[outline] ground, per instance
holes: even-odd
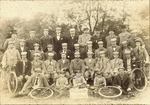
[[[113,99],[108,99],[101,97],[96,97],[98,98],[92,97],[87,98],[89,99],[77,99],[61,98],[57,99],[53,98],[46,99],[44,100],[40,100],[32,99],[32,98],[28,96],[22,97],[15,97],[12,95],[6,90],[1,90],[0,93],[0,100],[1,98],[0,102],[1,102],[0,104],[80,104],[78,103],[83,104],[150,104],[150,86],[149,84],[145,90],[141,92],[137,92],[135,93],[135,97],[128,98],[124,96],[124,97],[117,98]]]

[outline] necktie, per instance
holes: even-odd
[[[38,85],[38,76],[35,81],[35,84],[33,85]]]
[[[140,50],[139,46],[138,49],[138,55],[140,51]]]
[[[25,72],[25,61],[23,61],[23,75]]]

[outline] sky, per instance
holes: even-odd
[[[16,1],[18,0],[14,1],[15,0],[9,1],[9,0],[7,1],[3,0],[1,1],[0,2],[0,18],[3,19],[8,19],[16,17],[20,17],[26,19],[30,19],[36,14],[40,12],[43,13],[49,13],[47,14],[57,13],[59,14],[61,10],[62,4],[63,6],[62,0],[54,0],[56,1],[52,0],[46,1],[47,0],[41,1],[43,0],[39,1],[41,0],[35,1]],[[128,1],[128,5],[127,9],[129,9],[134,13],[136,12],[134,11],[138,11],[140,10],[144,7],[149,4],[149,0],[126,0]],[[108,6],[114,6],[119,9],[123,8],[122,7],[118,5],[122,0],[118,0],[111,2],[113,0],[109,0],[109,2],[110,2]]]

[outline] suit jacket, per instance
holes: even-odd
[[[92,48],[95,50],[99,48],[98,42],[101,41],[103,41],[102,37],[94,35],[94,36],[91,37],[92,44]]]
[[[36,38],[31,39],[31,38],[27,40],[26,43],[26,48],[27,46],[29,50],[34,50],[34,44],[36,43],[40,44],[40,41]]]
[[[23,51],[22,50],[20,46],[17,50],[18,50],[20,54],[20,56],[22,52],[28,52],[27,53],[27,58],[29,61],[30,57],[30,52],[26,46],[24,46]]]
[[[25,67],[23,67],[24,65],[23,66],[23,61],[18,61],[16,65],[16,67],[15,71],[18,78],[20,75],[25,75],[23,76],[27,75],[30,76],[31,75],[31,71],[32,65],[30,61],[25,62]],[[23,72],[23,68],[25,68],[24,73]]]
[[[66,58],[64,63],[62,59],[60,59],[59,61],[58,59],[57,67],[58,71],[63,70],[61,69],[69,70],[70,65],[70,61],[67,59]]]
[[[49,36],[42,36],[40,39],[40,43],[43,51],[46,52],[47,50],[47,46],[48,44],[52,44],[53,46],[53,41],[52,37],[48,35]]]
[[[78,41],[79,45],[81,46],[85,46],[86,45],[89,40],[90,42],[91,36],[92,35],[86,35],[82,34],[84,35],[80,35]]]
[[[61,51],[59,50],[62,50],[62,43],[67,43],[66,37],[62,36],[60,36],[60,40],[57,39],[57,36],[54,36],[53,39],[54,50],[57,54]]]
[[[114,77],[113,84],[115,86],[121,86],[124,90],[125,88],[125,92],[128,88],[130,83],[130,77],[125,73],[123,77],[121,76],[123,75],[118,74],[118,75]]]
[[[53,53],[54,54],[53,59],[57,61],[58,59],[57,53],[54,51],[50,51],[52,52],[48,51],[44,53],[44,57],[46,61],[48,58],[48,53]]]
[[[73,59],[73,55],[71,51],[72,50],[67,49],[66,54],[67,59],[72,60]],[[58,60],[61,59],[61,53],[64,51],[62,50],[61,50],[58,55]]]
[[[78,43],[78,36],[76,35],[72,38],[70,35],[67,39],[68,49],[72,51],[75,51],[74,44]]]
[[[99,56],[99,52],[101,51],[105,51],[105,56],[107,56],[107,49],[103,47],[102,49],[98,48],[99,49],[95,50],[95,58],[98,58]]]
[[[89,68],[87,69],[91,69],[94,70],[96,62],[95,63],[95,59],[92,58],[90,63],[89,58],[85,58],[84,61],[85,66]]]
[[[109,48],[108,46],[107,52],[108,53],[106,53],[109,59],[113,59],[113,54],[114,50],[112,46],[110,46]],[[115,49],[116,47],[115,51],[119,52],[119,58],[122,58],[122,52],[121,47],[116,45]]]
[[[118,36],[114,35],[115,36],[110,36],[110,35],[106,37],[105,40],[106,40],[107,48],[111,46],[111,39],[116,38],[117,40],[117,44],[118,42]]]
[[[118,69],[121,67],[123,67],[123,60],[118,58],[119,59],[113,59],[110,61],[109,68],[111,71],[110,70],[111,73],[116,72],[118,72]]]
[[[128,70],[127,65],[127,58],[123,59],[123,62],[125,70],[129,71]],[[130,59],[130,61],[131,65],[130,63],[131,71],[133,68],[133,62],[131,57]]]
[[[123,41],[128,41],[131,36],[131,34],[127,32],[123,33],[121,33],[117,36],[119,36],[119,45],[121,45]]]
[[[25,91],[28,89],[32,88],[35,84],[35,81],[37,76],[35,74],[31,76],[24,85],[22,90]],[[41,74],[39,78],[39,81],[38,86],[41,87],[49,87],[49,85],[45,77],[43,77],[45,76]]]
[[[72,59],[74,60],[71,60],[70,69],[70,73],[74,73],[78,71],[79,70],[82,72],[80,73],[84,73],[85,69],[84,61],[82,59],[78,59],[78,62],[76,59]]]
[[[57,71],[57,62],[54,60],[53,59],[50,63],[49,59],[48,59],[44,61],[44,67],[43,65],[44,69],[44,72],[48,74],[53,73],[55,71]]]
[[[103,62],[102,59],[97,58],[99,59],[96,61],[96,65],[95,68],[101,70],[99,71],[103,72],[107,71],[110,61],[108,58],[103,58]]]

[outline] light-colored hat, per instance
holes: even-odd
[[[8,44],[14,44],[16,42],[12,41],[9,41]]]
[[[105,54],[105,51],[100,51],[99,54]]]
[[[112,53],[115,55],[118,55],[120,53],[116,51]]]
[[[75,31],[75,28],[70,28],[70,31]]]
[[[61,30],[61,28],[59,27],[57,27],[56,30]]]
[[[54,46],[51,44],[49,44],[48,43],[47,48],[50,48]]]
[[[67,54],[62,52],[61,55],[65,55]]]
[[[34,56],[40,56],[40,53],[34,53]]]
[[[48,56],[54,56],[54,53],[48,53]]]
[[[25,42],[25,39],[20,39],[20,42]]]
[[[116,38],[112,38],[111,41],[112,42],[116,41],[117,39]]]
[[[35,33],[35,31],[31,31],[28,33]]]
[[[49,31],[49,29],[44,29],[44,31]]]
[[[136,38],[135,42],[140,42],[141,44],[141,39],[140,38]]]
[[[27,52],[21,52],[21,55],[27,55]]]
[[[75,47],[79,47],[79,44],[74,44]]]
[[[37,46],[39,47],[39,44],[37,42],[36,44],[35,42],[34,47],[38,47]]]
[[[67,46],[67,43],[62,43],[62,46]]]
[[[103,41],[99,41],[98,44],[103,44]]]
[[[80,55],[80,52],[76,52],[73,54],[77,55]]]
[[[123,41],[122,44],[127,44],[127,41]]]
[[[92,51],[88,51],[87,54],[91,54],[92,56],[93,52]]]
[[[92,45],[92,41],[88,41],[87,43],[88,45]]]
[[[35,68],[34,70],[37,72],[38,71],[42,72],[41,68]]]
[[[127,54],[131,54],[131,51],[129,50],[127,50],[123,53]]]

